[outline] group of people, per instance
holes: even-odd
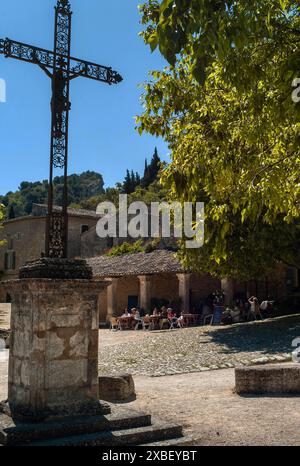
[[[153,309],[152,314],[146,313],[140,308],[133,308],[129,311],[126,307],[120,319],[131,319],[131,327],[137,329],[141,326],[142,327],[152,328],[156,325],[160,328],[166,327],[167,323],[170,328],[176,326],[180,328],[184,326],[184,311],[178,316],[176,312],[172,308],[168,308],[164,306],[160,309],[156,307]]]
[[[216,299],[214,294],[211,303],[207,301],[202,307],[201,311],[198,314],[194,308],[192,314],[197,314],[197,319],[193,319],[193,323],[198,322],[205,326],[210,320],[213,321],[212,317],[216,306],[223,308],[223,312],[220,318],[220,323],[229,324],[254,320],[261,320],[272,316],[274,312],[274,306],[272,301],[265,300],[260,303],[257,297],[252,296],[248,299],[235,298],[232,306],[225,307],[222,296]],[[183,328],[186,324],[186,316],[184,311],[179,314],[170,307],[162,306],[161,308],[155,307],[151,314],[138,307],[133,308],[129,311],[126,307],[120,318],[117,318],[120,329],[124,323],[123,328],[129,328],[136,329],[140,328],[154,330],[152,329],[175,328]]]
[[[235,299],[232,307],[228,307],[225,312],[223,318],[223,322],[226,324],[242,322],[246,322],[256,320],[262,320],[266,318],[272,317],[274,314],[274,302],[269,300],[264,300],[260,303],[257,297],[251,296],[248,300],[239,299]]]

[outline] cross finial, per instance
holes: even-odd
[[[58,8],[62,8],[65,9],[70,10],[71,6],[69,0],[58,0],[57,6]]]

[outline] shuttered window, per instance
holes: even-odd
[[[16,256],[15,251],[7,251],[5,254],[5,270],[14,270],[16,267]]]

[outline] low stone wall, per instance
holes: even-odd
[[[235,373],[236,393],[241,394],[258,394],[287,393],[300,394],[300,364],[296,363],[292,364],[272,364],[256,367],[257,366],[236,368]]]
[[[0,329],[5,330],[6,330],[10,329],[10,325],[11,309],[11,304],[1,304],[0,302]]]

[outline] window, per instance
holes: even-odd
[[[8,250],[12,250],[13,248],[13,238],[10,236],[8,236],[7,239],[7,248]]]
[[[88,231],[89,231],[89,226],[87,225],[82,225],[81,228],[81,234],[83,234]]]
[[[5,254],[5,265],[4,263],[5,270],[15,270],[16,266],[16,256],[15,251],[7,251]]]

